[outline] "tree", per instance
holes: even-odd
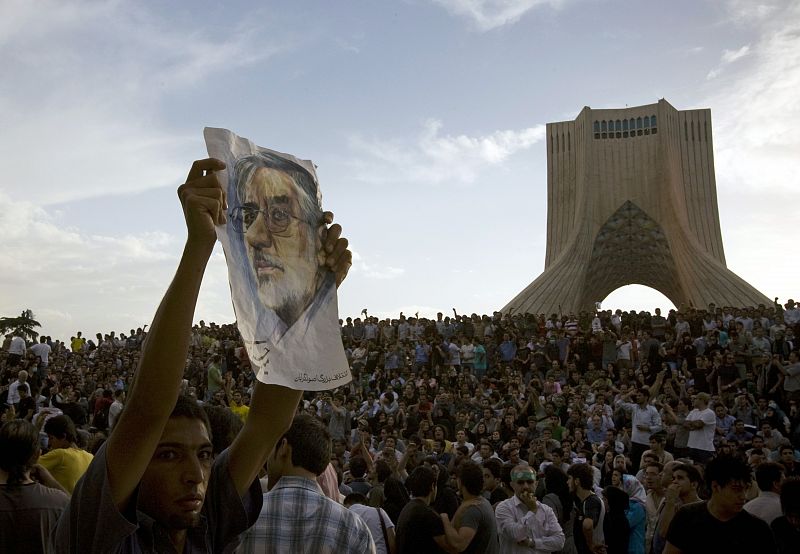
[[[0,334],[5,334],[9,332],[35,342],[40,334],[33,329],[36,327],[42,327],[40,323],[34,319],[34,314],[30,309],[26,309],[17,317],[4,317],[0,318]]]

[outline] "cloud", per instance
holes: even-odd
[[[750,26],[755,23],[759,23],[769,18],[773,17],[776,12],[782,9],[787,4],[786,0],[727,0],[725,3],[725,8],[728,14],[728,20],[744,26]]]
[[[715,161],[718,183],[739,195],[746,194],[762,197],[769,191],[781,191],[796,190],[798,176],[800,172],[800,159],[796,156],[800,149],[800,138],[796,131],[800,117],[800,106],[797,102],[797,92],[800,88],[800,66],[797,55],[800,50],[800,4],[788,7],[774,17],[754,25],[760,38],[751,44],[746,64],[736,66],[707,98],[706,104],[712,107],[714,119]]]
[[[453,15],[470,19],[479,32],[483,32],[517,22],[526,13],[541,6],[560,7],[564,0],[432,0],[440,5]]]
[[[65,224],[47,210],[28,202],[12,201],[8,195],[0,192],[0,236],[4,236],[4,246],[0,251],[0,265],[3,269],[0,315],[12,315],[30,307],[41,322],[45,333],[60,339],[67,338],[79,330],[92,335],[96,332],[121,331],[150,322],[160,299],[172,278],[183,246],[182,240],[163,233],[148,232],[115,236],[86,233]],[[205,273],[197,310],[205,318],[220,322],[233,320],[224,256],[218,247],[211,259]]]
[[[728,64],[732,63],[745,56],[750,52],[750,45],[748,44],[735,51],[727,50],[724,51],[722,57],[722,62]]]
[[[711,107],[714,120],[714,157],[723,236],[727,243],[726,256],[729,267],[770,297],[790,298],[794,293],[791,289],[800,266],[792,257],[784,254],[794,249],[795,235],[791,229],[791,207],[795,198],[800,170],[800,138],[796,131],[800,118],[800,107],[796,100],[800,84],[800,66],[797,55],[800,50],[800,5],[793,2],[779,6],[777,2],[769,4],[771,18],[756,17],[742,21],[757,38],[750,43],[745,62],[732,65],[703,103]],[[732,10],[745,9],[742,3],[732,2]],[[741,49],[728,55],[732,60]]]
[[[289,47],[246,23],[204,25],[154,15],[136,3],[116,1],[87,2],[11,0],[0,4],[0,53],[4,61],[4,80],[15,85],[0,89],[0,118],[3,122],[0,146],[7,163],[0,184],[19,199],[56,203],[98,195],[134,191],[176,183],[184,177],[186,160],[194,159],[202,149],[201,128],[187,130],[171,128],[161,113],[165,100],[181,98],[195,87],[232,69],[256,64]]]
[[[405,273],[405,269],[392,266],[382,266],[365,261],[363,257],[355,251],[352,251],[353,266],[350,273],[359,274],[369,279],[387,280],[397,278]]]
[[[474,182],[483,170],[500,165],[516,153],[530,148],[542,140],[545,132],[545,125],[540,125],[519,130],[501,130],[480,136],[456,135],[440,135],[443,123],[435,119],[429,119],[423,125],[423,129],[414,142],[396,140],[374,139],[368,140],[360,136],[354,136],[349,139],[349,146],[356,156],[350,163],[358,180],[374,183],[424,183],[431,184],[454,183],[469,184]]]
[[[716,78],[724,71],[725,67],[748,55],[751,49],[750,44],[746,44],[737,50],[724,50],[719,65],[708,73],[707,78],[709,80]]]

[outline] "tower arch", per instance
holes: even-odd
[[[594,110],[586,106],[575,120],[547,124],[547,136],[566,132],[570,138],[571,156],[560,156],[557,148],[549,147],[547,189],[548,208],[545,271],[502,308],[504,312],[547,313],[592,310],[596,303],[621,286],[638,283],[660,291],[677,306],[746,305],[770,304],[769,299],[726,267],[719,220],[711,132],[696,141],[700,129],[711,131],[711,115],[708,109],[678,111],[664,99],[655,104],[622,109]],[[622,135],[622,121],[629,121],[629,133]]]

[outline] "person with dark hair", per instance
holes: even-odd
[[[565,545],[565,535],[552,508],[546,504],[538,502],[534,493],[536,486],[536,474],[530,466],[518,465],[511,469],[511,485],[516,495],[501,502],[496,506],[495,515],[497,522],[500,543],[499,554],[512,554],[526,552],[560,552]]]
[[[671,483],[666,487],[664,499],[661,504],[657,522],[654,529],[651,548],[653,554],[662,554],[666,543],[666,536],[671,522],[677,510],[682,506],[701,501],[697,491],[702,486],[702,477],[695,466],[676,462],[665,465],[664,472],[667,476],[671,475]]]
[[[399,517],[405,506],[409,503],[410,499],[408,491],[399,478],[392,475],[385,479],[383,486],[384,498],[382,506],[395,524],[399,521]]]
[[[745,504],[743,509],[751,514],[763,520],[768,524],[771,524],[773,520],[782,515],[782,511],[780,501],[780,496],[781,486],[784,479],[784,469],[782,465],[772,462],[766,462],[759,465],[755,471],[755,477],[759,490],[758,496]]]
[[[208,419],[209,423],[214,456],[218,455],[230,446],[243,427],[242,420],[235,414],[228,409],[221,406],[215,406],[207,405],[202,408]]]
[[[468,461],[460,465],[457,477],[459,491],[463,500],[451,522],[447,514],[441,514],[447,541],[451,548],[459,552],[495,554],[499,552],[497,525],[492,507],[488,500],[481,496],[484,481],[482,468],[474,462]]]
[[[396,545],[395,524],[392,522],[387,513],[380,508],[376,508],[369,506],[365,495],[357,492],[353,492],[345,497],[343,502],[344,506],[356,514],[365,522],[371,533],[376,547],[376,554],[395,554],[396,550]]]
[[[605,513],[605,506],[603,502],[593,491],[594,473],[589,464],[573,464],[567,472],[569,489],[576,499],[576,515],[573,533],[577,551],[582,554],[597,554],[603,551],[605,542],[603,524]]]
[[[712,495],[707,502],[697,502],[682,507],[674,516],[667,532],[667,541],[664,554],[682,554],[721,552],[727,554],[750,553],[769,554],[777,552],[769,526],[762,520],[743,510],[746,491],[752,479],[751,470],[745,462],[737,458],[721,456],[712,460],[706,467],[705,478]]]
[[[776,543],[778,554],[795,554],[800,551],[800,478],[792,477],[783,482],[780,494],[780,499],[783,515],[773,520],[771,527]]]
[[[603,527],[607,554],[628,554],[629,545],[631,530],[626,513],[629,502],[629,497],[627,493],[620,488],[613,486],[608,486],[603,489],[603,494],[608,507],[604,519]]]
[[[541,502],[553,509],[559,524],[564,533],[565,539],[561,554],[574,554],[576,550],[573,532],[575,511],[573,498],[569,490],[567,474],[561,468],[551,465],[544,469],[544,483],[546,493]]]
[[[502,460],[491,458],[483,462],[483,487],[484,495],[489,501],[492,506],[510,497],[501,485],[501,477],[503,466]]]
[[[111,432],[114,428],[124,407],[125,398],[126,392],[122,389],[118,389],[114,391],[114,400],[109,408],[108,419],[108,427]]]
[[[262,511],[254,525],[244,533],[242,545],[238,551],[242,553],[275,552],[309,553],[330,552],[375,552],[375,545],[368,527],[361,518],[321,492],[316,479],[325,471],[330,461],[331,449],[330,433],[323,422],[307,414],[297,415],[290,428],[279,441],[267,462],[269,492],[264,494]]]
[[[101,448],[73,492],[68,509],[61,516],[51,540],[55,552],[185,552],[228,552],[236,546],[240,534],[253,524],[262,507],[262,491],[257,476],[275,446],[290,426],[303,392],[255,381],[249,418],[229,448],[214,458],[208,420],[194,399],[179,397],[192,336],[192,322],[203,275],[217,239],[216,225],[226,225],[226,198],[216,173],[226,167],[221,161],[211,158],[196,161],[178,191],[187,229],[186,243],[174,277],[159,306],[142,349],[126,403],[113,432]],[[322,247],[318,253],[339,284],[345,277],[353,259],[337,224],[322,232]],[[324,217],[330,223],[333,214]]]
[[[39,453],[39,436],[35,425],[23,420],[11,420],[0,427],[0,552],[15,552],[38,553],[47,551],[47,539],[58,518],[69,503],[69,496],[48,472],[37,464]]]
[[[659,432],[663,429],[660,413],[650,401],[650,391],[646,388],[641,388],[624,395],[617,404],[631,414],[632,420],[630,457],[633,467],[633,473],[638,472],[641,456],[649,447],[649,440],[651,435]],[[630,396],[636,392],[636,402],[631,402]]]
[[[349,468],[352,479],[348,484],[354,493],[359,493],[364,495],[368,495],[372,487],[365,477],[367,470],[367,463],[363,456],[355,456],[350,459]]]
[[[376,460],[373,465],[374,476],[372,487],[367,496],[371,506],[376,507],[383,507],[385,495],[385,481],[391,476],[392,472],[391,466],[384,460]],[[370,455],[365,453],[365,456]]]
[[[17,417],[28,421],[32,421],[33,416],[36,411],[36,402],[33,396],[31,395],[30,384],[24,383],[18,387],[18,391],[19,401],[16,406]]]
[[[431,506],[438,514],[447,514],[448,518],[453,518],[459,506],[459,500],[455,490],[449,485],[450,475],[446,467],[440,463],[435,463],[430,466],[434,471],[437,477],[437,494]]]
[[[436,477],[433,470],[423,465],[416,468],[407,478],[406,483],[411,499],[401,512],[397,522],[396,533],[398,554],[415,554],[438,553],[447,551],[449,547],[445,536],[445,532],[441,517],[429,507],[436,495],[437,490]]]
[[[78,481],[86,471],[93,458],[92,454],[78,447],[78,434],[72,421],[67,415],[58,415],[47,420],[43,429],[48,437],[48,445],[50,450],[39,458],[39,464],[49,471],[68,493],[72,493]]]

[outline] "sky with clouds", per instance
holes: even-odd
[[[204,157],[203,126],[226,127],[265,146],[316,162],[326,205],[343,225],[354,253],[354,267],[339,293],[340,315],[355,315],[365,307],[380,316],[451,311],[487,313],[500,308],[542,271],[544,264],[546,205],[545,123],[575,118],[582,107],[605,108],[650,104],[663,97],[679,109],[712,109],[719,207],[728,266],[770,297],[797,297],[796,214],[800,143],[800,4],[787,0],[678,0],[667,3],[607,0],[457,0],[212,2],[4,0],[0,3],[0,122],[0,151],[5,169],[0,176],[0,315],[14,315],[29,307],[53,338],[67,338],[75,332],[121,331],[149,322],[171,277],[186,236],[176,191],[193,159]],[[209,264],[195,319],[233,321],[224,258],[219,247]],[[671,307],[668,300],[652,289],[630,285],[611,293],[604,306],[629,308]]]

